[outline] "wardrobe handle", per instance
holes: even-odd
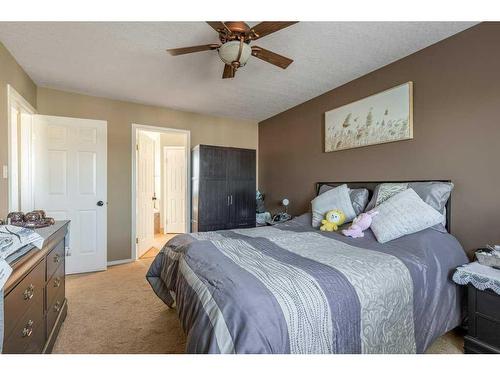
[[[231,193],[230,198],[230,205],[234,204],[233,203],[233,197]]]
[[[228,194],[227,199],[227,204],[229,207],[230,203],[230,197]]]

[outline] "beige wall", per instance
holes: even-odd
[[[39,87],[38,91],[37,102],[39,114],[105,120],[108,121],[108,260],[111,261],[130,258],[131,250],[130,230],[131,222],[131,123],[191,130],[191,147],[201,143],[225,146],[243,147],[257,149],[258,141],[258,129],[257,122],[209,116],[126,102],[77,94]]]
[[[313,99],[260,123],[259,128],[259,152],[260,188],[266,195],[266,202],[272,207],[285,195],[291,200],[291,212],[295,214],[308,210],[314,193],[314,183],[320,181],[368,181],[418,179],[452,179],[456,187],[452,197],[452,231],[468,251],[488,243],[500,243],[500,170],[499,166],[500,116],[500,47],[500,23],[483,23]],[[324,112],[409,81],[414,81],[414,139],[386,144],[328,153],[324,153]]]
[[[163,147],[168,146],[183,146],[186,144],[187,140],[186,134],[182,133],[179,133],[172,132],[168,133],[162,133],[160,137],[160,141],[162,152],[163,154]]]
[[[4,179],[2,175],[2,170],[3,166],[8,164],[8,119],[7,96],[7,84],[9,84],[20,94],[36,109],[36,104],[37,87],[30,78],[17,63],[0,41],[0,218],[5,218],[8,210],[8,179]]]

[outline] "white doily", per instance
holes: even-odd
[[[453,281],[458,284],[463,285],[470,283],[476,288],[480,290],[490,289],[500,296],[500,271],[491,267],[482,265],[477,262],[474,262],[463,266],[458,267],[453,276]]]

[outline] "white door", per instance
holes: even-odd
[[[154,203],[153,199],[154,195],[154,140],[142,131],[138,131],[137,138],[137,190],[137,212],[136,216],[137,230],[137,258],[141,256],[153,246],[154,242]]]
[[[34,209],[44,209],[48,216],[60,220],[71,220],[69,232],[69,244],[66,251],[66,274],[105,270],[107,265],[107,138],[107,122],[103,121],[49,116],[35,115],[33,128],[34,168]]]
[[[165,178],[165,192],[164,196],[165,202],[165,233],[184,233],[186,229],[186,175],[187,171],[186,166],[186,155],[184,147],[164,147],[164,154]]]

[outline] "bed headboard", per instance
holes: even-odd
[[[369,193],[369,200],[371,199],[374,190],[377,185],[385,182],[396,183],[426,182],[451,182],[451,180],[402,180],[398,181],[369,181],[365,182],[361,181],[349,182],[316,182],[316,196],[319,193],[321,186],[326,185],[336,187],[345,184],[352,189],[360,188],[364,188],[368,189]],[[451,194],[446,205],[446,228],[449,233],[451,233]]]

